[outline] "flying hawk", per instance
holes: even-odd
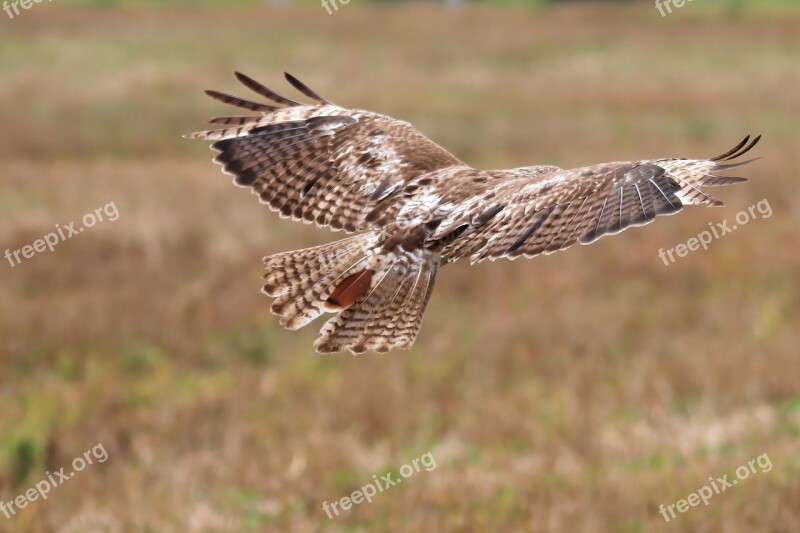
[[[409,347],[415,342],[439,267],[468,256],[472,264],[487,259],[528,257],[560,251],[576,243],[587,244],[630,227],[647,224],[658,216],[675,214],[686,205],[723,206],[722,202],[699,188],[745,182],[741,177],[724,177],[717,174],[754,160],[730,162],[748,152],[760,139],[748,137],[726,153],[709,159],[671,158],[601,164],[567,170],[552,166],[534,166],[503,170],[478,170],[468,166],[407,123],[372,112],[344,108],[331,103],[287,73],[287,82],[315,103],[303,104],[288,98],[237,72],[237,80],[272,103],[261,103],[210,90],[205,92],[214,99],[253,112],[254,116],[225,116],[210,120],[224,128],[194,133],[186,136],[214,141],[210,148],[220,153],[214,159],[238,186],[248,188],[282,217],[358,234],[329,244],[266,256],[263,293],[275,298],[271,308],[285,328],[298,329],[327,311],[335,314],[322,328],[314,346],[320,353],[380,351]]]

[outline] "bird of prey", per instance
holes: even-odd
[[[709,159],[670,158],[606,163],[571,169],[542,165],[502,170],[480,170],[472,168],[404,122],[369,111],[344,108],[330,102],[287,73],[286,80],[313,103],[301,103],[281,95],[239,72],[237,80],[271,103],[257,102],[210,90],[205,92],[214,99],[250,111],[253,115],[217,117],[210,121],[223,127],[186,136],[213,141],[211,148],[219,153],[214,159],[238,186],[248,188],[282,217],[356,234],[336,242],[266,257],[263,292],[274,299],[271,308],[285,328],[298,329],[327,312],[335,314],[324,324],[314,346],[321,353],[378,351],[413,346],[440,267],[468,256],[473,263],[487,259],[528,257],[560,251],[576,243],[589,244],[600,238],[681,210],[686,205],[723,206],[722,202],[700,188],[740,183],[746,178],[722,176],[718,173],[753,161],[736,161],[760,140],[749,136],[729,151]]]

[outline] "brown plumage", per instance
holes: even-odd
[[[212,148],[220,153],[213,160],[234,177],[234,184],[248,188],[281,217],[360,234],[329,244],[265,257],[264,293],[275,298],[271,308],[285,327],[296,330],[326,312],[338,313],[324,325],[314,346],[321,352],[409,349],[415,339],[440,266],[468,256],[472,263],[486,259],[528,257],[560,251],[576,243],[589,244],[603,236],[648,223],[660,215],[672,215],[687,205],[722,206],[722,202],[699,188],[738,183],[746,179],[717,174],[753,161],[732,162],[753,148],[761,137],[747,137],[732,149],[712,159],[662,159],[607,163],[575,169],[541,166],[485,171],[469,167],[406,123],[379,114],[335,106],[287,73],[289,83],[315,103],[303,104],[279,94],[241,73],[235,75],[244,85],[276,105],[261,103],[209,90],[209,97],[259,114],[214,118],[211,122],[226,127],[187,135],[213,141]]]
[[[371,269],[365,269],[348,276],[336,286],[326,300],[326,310],[333,311],[340,311],[349,307],[360,297],[364,295],[371,287],[372,277],[374,273]]]

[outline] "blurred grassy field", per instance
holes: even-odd
[[[798,163],[800,159],[800,11],[773,5],[769,10],[691,3],[662,19],[651,4],[521,9],[344,6],[332,17],[318,6],[279,9],[266,6],[178,8],[142,4],[103,9],[73,8],[57,2],[37,4],[16,19],[0,21],[0,159],[0,251],[19,247],[113,200],[121,215],[15,267],[0,264],[0,500],[8,501],[100,441],[111,456],[0,525],[2,532],[51,531],[776,531],[800,531],[800,286]],[[317,355],[311,347],[320,322],[297,333],[281,330],[259,291],[262,255],[336,239],[329,232],[279,220],[211,164],[207,146],[179,138],[228,110],[201,94],[206,87],[241,93],[231,75],[235,68],[288,93],[280,73],[287,69],[333,102],[402,117],[473,166],[502,168],[542,163],[577,166],[603,161],[665,156],[712,157],[751,132],[765,134],[747,184],[716,191],[728,206],[714,210],[696,208],[592,245],[529,261],[449,266],[441,274],[417,344],[411,351],[358,357]],[[330,521],[321,507],[430,450],[439,465]],[[766,451],[774,466],[666,524],[657,506],[670,504]],[[774,212],[668,267],[656,255],[765,198]]]

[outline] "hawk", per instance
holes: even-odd
[[[284,76],[293,87],[314,102],[305,104],[288,98],[237,72],[238,81],[271,103],[253,101],[210,90],[205,92],[211,97],[254,114],[213,118],[210,122],[223,128],[193,133],[186,136],[213,141],[211,148],[219,153],[214,159],[238,186],[248,188],[282,217],[356,234],[336,242],[266,257],[263,292],[274,299],[270,309],[287,329],[299,329],[324,313],[336,314],[324,324],[314,346],[320,353],[380,351],[409,348],[414,343],[440,267],[466,257],[473,263],[488,259],[528,257],[564,250],[576,243],[591,244],[601,237],[650,222],[660,215],[673,215],[687,205],[723,206],[722,202],[700,188],[740,183],[746,178],[722,176],[718,173],[750,163],[736,159],[752,149],[761,137],[747,137],[729,151],[709,159],[670,158],[606,163],[571,169],[542,165],[503,170],[480,170],[472,168],[403,121],[368,111],[344,108],[327,101],[287,72]]]

